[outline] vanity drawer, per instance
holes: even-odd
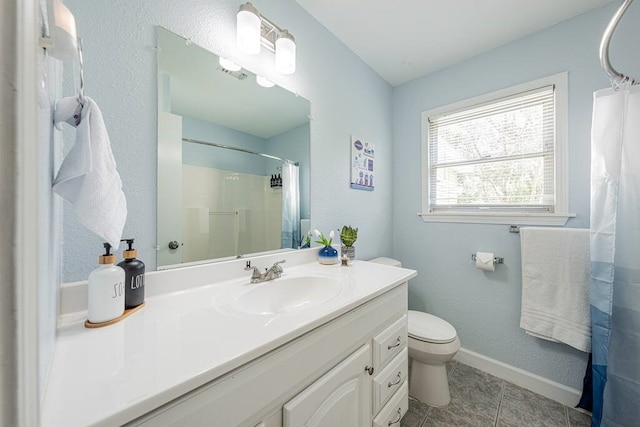
[[[372,423],[373,427],[399,427],[401,418],[408,411],[408,384],[406,380],[401,386],[399,390],[374,419]]]
[[[407,337],[408,331],[407,320],[407,316],[405,313],[403,316],[379,334],[373,338],[373,365],[378,370],[382,369],[398,354],[407,346]]]
[[[405,347],[373,380],[373,404],[375,413],[387,402],[396,391],[399,390],[408,377],[408,351]]]

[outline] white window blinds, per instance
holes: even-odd
[[[427,118],[428,162],[428,199],[430,212],[457,212],[486,210],[553,213],[555,201],[555,119],[554,86],[550,85],[515,95],[433,117]]]

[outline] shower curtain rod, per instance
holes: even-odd
[[[620,84],[628,80],[633,84],[639,82],[633,78],[615,70],[611,64],[609,58],[609,47],[612,35],[615,29],[625,12],[632,2],[634,0],[624,0],[620,7],[617,10],[604,31],[599,50],[599,55],[601,64],[604,70],[610,77],[615,85]]]
[[[237,147],[231,146],[215,143],[198,140],[187,138],[182,138],[182,141],[204,145],[233,150],[255,155],[292,164],[299,166],[300,163],[285,159],[279,157],[257,152]]]

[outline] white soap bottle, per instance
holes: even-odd
[[[111,245],[104,242],[105,254],[99,257],[99,266],[90,273],[88,280],[88,321],[91,323],[103,323],[117,318],[124,313],[125,301],[124,285],[125,273],[121,267],[114,265],[116,261],[116,256],[110,253]]]

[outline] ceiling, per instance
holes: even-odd
[[[459,62],[541,30],[613,1],[607,0],[377,0],[297,0],[297,2],[390,84],[396,86]]]

